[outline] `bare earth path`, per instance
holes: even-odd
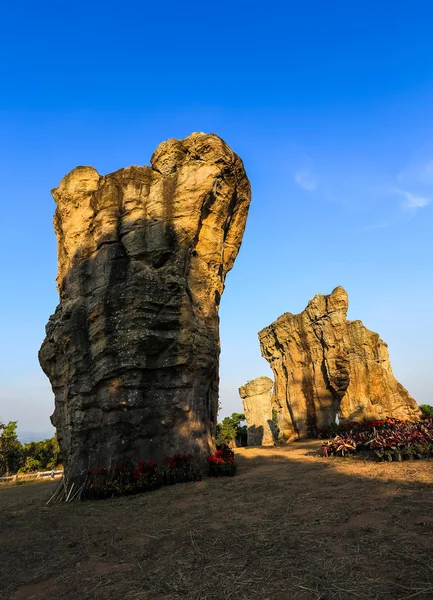
[[[433,460],[384,464],[358,460],[324,459],[314,455],[318,442],[305,442],[278,449],[237,449],[239,472],[235,478],[210,479],[194,484],[182,484],[139,496],[96,502],[43,506],[53,489],[52,483],[0,488],[0,597],[12,600],[106,600],[228,600],[433,600]]]

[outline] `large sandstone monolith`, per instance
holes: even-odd
[[[65,460],[65,470],[68,483],[79,481],[90,467],[112,467],[117,464],[140,459],[162,461],[165,456],[184,451],[192,452],[200,462],[213,449],[218,405],[219,361],[219,305],[227,272],[232,268],[242,240],[250,201],[250,185],[241,160],[219,136],[194,133],[184,140],[171,139],[159,145],[151,159],[151,166],[131,166],[102,177],[92,167],[77,167],[65,176],[53,193],[57,206],[54,223],[58,244],[58,281],[60,303],[49,321],[39,356],[41,366],[50,379],[55,396],[55,410],[52,417]]]
[[[336,287],[330,295],[317,294],[300,314],[285,313],[272,324],[258,333],[262,354],[269,362],[275,376],[274,396],[273,401],[278,413],[280,431],[288,437],[308,434],[310,428],[314,426],[321,427],[335,422],[337,416],[342,420],[376,419],[388,416],[406,419],[416,419],[421,415],[417,404],[407,391],[395,378],[392,372],[387,347],[378,334],[369,330],[359,321],[347,321],[348,297],[343,287]]]
[[[247,423],[247,446],[274,446],[274,441],[272,415],[272,394],[273,382],[270,378],[263,376],[255,379],[249,382],[245,385],[239,388],[239,393],[243,401],[244,412]]]

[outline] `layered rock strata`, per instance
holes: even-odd
[[[270,378],[263,376],[255,379],[249,382],[245,385],[239,388],[239,394],[243,401],[244,412],[247,423],[247,446],[274,446],[274,440],[272,414],[272,394],[273,382]]]
[[[359,321],[348,321],[346,317],[348,306],[348,295],[342,287],[336,287],[330,295],[317,294],[300,314],[285,313],[272,324],[258,333],[262,355],[269,362],[275,377],[273,402],[278,411],[279,428],[288,437],[306,435],[313,426],[321,427],[335,422],[337,417],[341,420],[377,419],[388,416],[406,419],[417,419],[420,413],[418,405],[408,392],[395,378],[392,372],[387,347],[378,334],[369,330]]]
[[[69,483],[82,479],[89,467],[109,467],[138,459],[162,461],[165,456],[188,450],[201,460],[213,450],[218,404],[219,362],[219,305],[227,272],[232,268],[242,240],[250,201],[250,185],[241,160],[219,136],[195,133],[184,140],[171,139],[159,145],[151,159],[151,166],[131,166],[102,177],[93,167],[78,167],[71,171],[52,192],[57,206],[54,222],[58,245],[58,283],[60,303],[49,321],[39,356],[41,366],[49,378],[55,395],[55,409],[52,419],[65,460],[65,473]]]

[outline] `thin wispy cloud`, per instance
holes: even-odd
[[[433,195],[423,190],[415,192],[401,187],[380,186],[376,186],[370,190],[377,197],[383,199],[381,212],[384,218],[380,221],[367,226],[362,229],[365,231],[385,229],[414,218],[418,211],[424,208],[433,202]],[[396,196],[400,197],[400,201],[396,204],[394,197]]]
[[[317,179],[315,175],[312,171],[308,170],[300,170],[295,173],[294,179],[297,185],[306,191],[314,191],[317,187]]]
[[[401,203],[401,207],[405,210],[415,210],[426,206],[431,203],[431,199],[423,195],[422,196],[402,189],[397,188],[393,190],[394,195],[395,194],[403,197],[404,199]]]
[[[412,184],[414,183],[426,185],[433,185],[433,158],[425,162],[407,167],[400,172],[397,177],[398,182],[402,184]]]
[[[387,222],[366,226],[361,229],[364,231],[368,231],[382,229],[388,228],[392,223],[388,221]]]

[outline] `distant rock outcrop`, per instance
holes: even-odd
[[[244,412],[247,423],[247,446],[272,446],[274,442],[272,419],[272,393],[273,383],[270,378],[264,376],[255,379],[249,382],[245,385],[239,388],[239,393],[243,401]]]
[[[55,394],[55,410],[52,418],[65,459],[66,478],[69,483],[81,479],[90,467],[111,467],[129,460],[150,459],[163,460],[164,456],[188,450],[201,460],[213,449],[218,405],[219,359],[219,305],[227,272],[232,268],[242,240],[250,201],[250,185],[241,160],[219,136],[195,133],[184,140],[171,139],[161,144],[152,156],[151,166],[132,166],[101,177],[92,167],[78,167],[65,176],[53,193],[57,206],[54,223],[58,244],[58,281],[60,303],[46,328],[46,337],[39,354],[40,364],[50,380]]]
[[[387,346],[376,333],[369,330],[359,321],[347,321],[348,297],[343,287],[336,287],[330,295],[317,294],[300,314],[285,313],[269,326],[258,332],[262,355],[270,364],[275,376],[274,397],[273,402],[278,411],[280,431],[289,437],[307,434],[311,426],[321,427],[335,422],[337,416],[342,420],[376,419],[388,416],[410,419],[418,418],[420,414],[418,406],[408,392],[394,377],[389,360]]]

